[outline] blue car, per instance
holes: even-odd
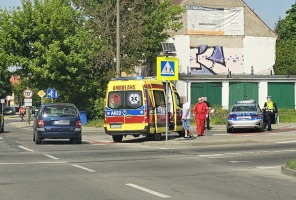
[[[52,139],[70,139],[70,142],[74,142],[81,145],[82,137],[82,125],[80,117],[79,111],[74,104],[70,103],[51,103],[49,104],[43,104],[38,111],[38,112],[34,121],[33,130],[33,140],[37,144],[41,144],[41,141],[47,138]]]
[[[228,133],[232,133],[235,129],[253,129],[261,131],[264,131],[265,126],[264,123],[264,116],[262,111],[259,106],[256,102],[255,100],[244,100],[240,101],[237,101],[232,107],[229,113],[228,112],[226,128]]]

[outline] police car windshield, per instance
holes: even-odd
[[[256,112],[257,110],[257,108],[255,104],[251,104],[247,105],[248,104],[244,104],[242,105],[234,105],[232,109],[232,112]]]

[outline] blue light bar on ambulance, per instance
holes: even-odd
[[[142,80],[145,78],[142,76],[138,76],[136,77],[124,77],[112,78],[112,80]]]
[[[254,100],[240,100],[235,102],[237,103],[235,104],[247,104],[256,103],[256,101]]]

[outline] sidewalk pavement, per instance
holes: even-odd
[[[273,130],[288,129],[296,129],[296,123],[279,123],[277,124],[272,124],[272,128]],[[14,121],[12,122],[8,122],[10,127],[11,126],[22,128],[32,128],[33,124],[33,121],[30,121],[30,124],[28,124],[24,121]],[[101,131],[99,132],[104,131],[103,127],[93,127],[83,126],[83,131],[88,132]],[[226,125],[211,125],[211,131],[221,131],[225,130],[226,133]],[[191,126],[191,130],[195,130],[195,126]]]

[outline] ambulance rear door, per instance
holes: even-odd
[[[155,106],[155,117],[156,133],[164,133],[166,130],[166,105],[165,94],[164,89],[154,89],[152,90],[153,96],[153,98]]]
[[[174,126],[174,131],[178,132],[183,130],[182,119],[182,110],[180,97],[177,91],[175,86],[171,83],[169,85],[171,97],[172,97],[173,113],[172,119]]]

